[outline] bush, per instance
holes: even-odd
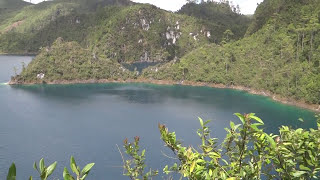
[[[65,166],[64,170],[63,175],[64,180],[76,180],[74,179],[81,180],[85,180],[89,173],[91,169],[94,165],[94,163],[87,164],[81,171],[79,166],[77,166],[73,156],[71,156],[70,161],[70,167],[73,173],[74,172],[76,174],[75,178],[69,173],[67,168]],[[49,166],[47,168],[45,165],[43,157],[39,162],[39,166],[38,167],[36,161],[33,166],[33,167],[39,174],[40,179],[43,180],[47,180],[49,176],[53,173],[57,165],[57,162],[55,162]],[[7,177],[7,180],[16,180],[16,167],[14,163],[13,163],[9,169]],[[29,180],[32,180],[33,178],[34,177],[30,176]]]
[[[252,113],[243,115],[236,113],[241,122],[240,124],[230,123],[230,128],[226,128],[227,133],[226,137],[220,145],[216,139],[211,137],[210,130],[207,125],[210,121],[205,122],[199,118],[201,127],[197,132],[202,142],[199,148],[183,146],[181,142],[177,140],[175,132],[169,132],[166,126],[159,124],[159,129],[161,134],[161,138],[167,147],[172,150],[179,162],[170,166],[166,166],[163,170],[164,174],[177,173],[188,179],[206,180],[217,179],[226,179],[230,180],[243,179],[317,179],[320,175],[320,118],[318,121],[318,130],[313,129],[307,130],[299,129],[295,130],[285,126],[280,128],[280,135],[267,134],[262,129],[263,121]],[[139,139],[136,138],[134,144],[129,146],[126,139],[125,146],[129,154],[134,150],[137,159],[144,157],[144,150],[141,156],[137,155],[139,148],[138,143]],[[136,164],[136,167],[127,168],[130,161],[126,161],[124,166],[125,170],[132,173],[132,169],[141,169],[139,166],[145,167],[144,162]],[[139,175],[129,178],[133,179],[138,179]],[[143,176],[143,171],[135,171],[138,173]]]

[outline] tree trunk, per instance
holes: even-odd
[[[310,64],[312,56],[313,51],[312,53],[313,49],[313,31],[311,31],[311,36],[310,47],[309,60],[309,64]]]
[[[302,52],[304,49],[304,39],[305,35],[303,31],[302,38],[302,42],[301,40],[302,46]]]
[[[283,49],[282,42],[281,40],[281,44],[280,55],[281,60],[282,59],[283,53]]]
[[[300,33],[298,33],[297,44],[296,57],[297,62],[299,59],[299,45]]]

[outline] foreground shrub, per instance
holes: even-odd
[[[76,163],[73,156],[71,156],[70,161],[70,167],[75,174],[76,174],[76,178],[75,178],[69,173],[67,168],[65,166],[64,170],[63,175],[64,180],[85,180],[89,173],[91,169],[94,165],[94,163],[87,164],[82,170],[83,171],[80,171],[80,167],[76,165]],[[52,163],[50,166],[46,167],[44,161],[43,157],[39,162],[39,165],[35,162],[33,166],[33,167],[39,174],[40,179],[43,180],[47,180],[49,176],[53,173],[56,168],[57,164],[57,162]],[[16,180],[16,167],[14,163],[13,163],[9,169],[7,177],[7,180]],[[30,176],[29,180],[33,180],[33,178],[34,177]]]
[[[237,113],[236,115],[240,120],[241,124],[230,123],[230,128],[226,128],[227,134],[223,142],[219,144],[218,140],[211,136],[209,127],[207,126],[210,121],[205,122],[199,118],[201,127],[197,132],[201,140],[200,147],[183,146],[181,141],[177,140],[175,132],[169,132],[167,126],[159,124],[159,128],[162,139],[167,147],[171,150],[178,160],[178,162],[170,166],[166,165],[163,171],[166,175],[176,173],[188,179],[200,180],[225,179],[231,180],[242,179],[316,179],[320,177],[320,119],[317,121],[318,129],[312,129],[308,130],[300,129],[295,130],[286,126],[280,127],[280,135],[266,134],[261,127],[264,125],[263,121],[252,113],[243,115]],[[144,176],[142,171],[145,167],[144,161],[137,163],[132,167],[131,161],[125,161],[124,168],[128,173],[123,174],[128,176],[132,179],[138,179],[139,176],[146,180],[148,177]],[[139,147],[138,143],[139,139],[136,138],[134,143],[130,144],[125,140],[125,148],[130,156],[134,150],[134,159],[144,159],[144,151],[139,157]],[[131,175],[132,172],[136,173],[136,177]]]

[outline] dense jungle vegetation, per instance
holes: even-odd
[[[24,1],[18,0],[0,0],[0,23],[10,18],[16,14],[16,10],[17,11],[31,4]]]
[[[224,40],[219,44],[207,44],[199,48],[192,51],[181,58],[179,62],[171,62],[156,68],[150,68],[144,72],[144,77],[158,79],[170,79],[180,81],[184,80],[217,83],[232,85],[240,85],[261,90],[267,90],[273,93],[281,95],[285,97],[292,97],[298,100],[304,100],[311,103],[320,104],[320,38],[319,34],[320,26],[319,22],[320,16],[320,3],[312,0],[303,1],[273,0],[266,0],[259,5],[247,32],[245,37],[240,40],[236,41],[229,39],[235,34],[228,30],[224,34]]]

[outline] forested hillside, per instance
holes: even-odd
[[[21,54],[28,53],[37,53],[40,47],[50,46],[58,37],[62,37],[67,40],[74,41],[81,43],[85,38],[88,32],[88,28],[98,23],[95,18],[95,12],[107,5],[114,5],[123,6],[133,4],[133,3],[127,0],[58,0],[54,1],[46,1],[35,5],[31,5],[20,10],[14,12],[14,14],[0,22],[0,53],[17,53]],[[2,17],[0,14],[0,20]]]
[[[0,24],[7,19],[8,19],[14,16],[16,12],[26,6],[31,5],[31,4],[26,2],[22,0],[0,0]]]
[[[193,4],[192,7],[184,7],[183,9],[198,11],[212,11],[208,20],[202,16],[194,15],[187,12],[175,13],[171,13],[149,5],[136,5],[132,2],[127,0],[96,0],[92,1],[86,0],[57,0],[45,2],[25,8],[18,12],[12,17],[0,22],[0,52],[5,53],[37,53],[40,47],[50,46],[59,36],[68,41],[76,41],[84,47],[90,46],[92,51],[96,53],[120,62],[147,61],[166,61],[175,59],[180,57],[194,48],[212,42],[221,42],[221,35],[228,30],[235,31],[235,39],[242,37],[249,24],[249,18],[234,12],[228,4],[224,4],[212,2],[205,6],[201,4]],[[228,22],[222,23],[227,18]]]
[[[6,10],[4,9],[11,10],[17,10],[22,8],[28,5],[32,5],[31,4],[22,0],[0,0],[0,10]]]
[[[192,49],[208,43],[211,37],[208,35],[209,30],[194,18],[188,16],[175,14],[162,10],[154,6],[146,5],[137,5],[126,8],[109,7],[105,9],[102,15],[110,14],[109,18],[102,19],[102,21],[89,33],[88,40],[92,51],[101,57],[113,59],[118,62],[151,61],[167,61],[181,57]]]
[[[240,85],[261,90],[267,90],[273,93],[281,95],[285,97],[293,97],[296,99],[302,99],[308,102],[318,104],[320,103],[320,27],[319,21],[320,3],[314,0],[300,1],[278,0],[265,0],[258,8],[253,22],[248,30],[247,37],[241,40],[220,45],[206,45],[193,51],[181,58],[180,63],[170,63],[157,68],[157,72],[151,71],[156,68],[145,71],[144,75],[149,78],[198,81],[205,82],[220,83],[230,85]]]
[[[203,2],[199,4],[195,3],[189,3],[183,6],[178,13],[184,14],[198,18],[203,24],[211,30],[210,32],[213,37],[211,40],[216,43],[220,43],[224,37],[224,33],[228,30],[232,32],[234,36],[230,36],[231,39],[239,39],[243,37],[246,32],[248,27],[251,22],[251,18],[249,16],[241,15],[239,6],[232,5],[227,1],[224,3],[220,3],[213,1],[206,1],[208,2]]]
[[[43,21],[39,20],[32,21],[27,18],[29,22],[24,26],[19,26],[7,32],[0,36],[0,49],[5,52],[20,50],[27,46],[14,39],[23,34],[29,38],[27,43],[32,42],[32,52],[43,46],[49,46],[58,37],[62,37],[66,41],[76,41],[78,46],[86,51],[89,59],[93,58],[103,61],[113,62],[115,66],[128,70],[118,63],[147,62],[162,62],[156,66],[145,69],[141,75],[135,72],[122,78],[139,78],[154,80],[166,80],[217,83],[229,86],[241,86],[258,90],[264,90],[272,94],[316,104],[320,104],[320,23],[320,3],[316,0],[293,1],[289,0],[266,0],[260,4],[251,20],[246,16],[241,15],[236,7],[224,2],[203,2],[199,4],[191,3],[187,4],[177,13],[171,13],[150,5],[120,3],[121,5],[109,5],[103,8],[93,7],[83,11],[87,13],[79,13],[83,3],[57,1],[51,5],[45,4],[24,8],[21,12],[23,14],[28,10],[39,8],[39,13],[46,8],[52,10],[45,17],[52,20]],[[43,80],[47,82],[71,78],[63,73],[58,76],[50,72],[60,68],[58,63],[49,69],[49,65],[35,66],[39,61],[54,62],[46,59],[48,52],[42,50],[40,54],[29,67],[24,70],[21,77],[15,78],[13,82],[34,82],[39,73],[48,72]],[[79,76],[73,75],[72,80],[108,78],[122,79],[121,75],[117,76]],[[2,31],[15,22],[19,20],[19,14],[13,19],[11,18],[1,25]],[[65,62],[69,62],[70,56],[62,56]],[[75,67],[73,61],[63,65]],[[59,58],[49,51],[51,59]],[[53,46],[57,53],[59,46]],[[35,32],[32,37],[28,32]],[[93,14],[89,9],[95,9]],[[110,71],[104,71],[107,75]]]
[[[62,38],[58,38],[51,47],[43,48],[40,53],[28,66],[21,74],[15,78],[16,82],[29,83],[42,83],[58,81],[60,82],[74,80],[102,79],[132,78],[134,77],[134,73],[129,71],[125,69],[119,64],[112,61],[108,59],[101,59],[97,57],[92,55],[90,51],[81,47],[77,42],[65,42]]]
[[[0,37],[1,41],[0,46],[3,52],[37,52],[42,47],[48,51],[41,50],[37,58],[23,71],[22,75],[15,79],[18,82],[31,82],[36,80],[38,74],[44,73],[45,77],[43,81],[51,82],[55,80],[74,80],[108,78],[116,76],[108,76],[109,71],[99,70],[100,72],[108,75],[100,76],[91,75],[70,77],[66,69],[70,66],[74,67],[74,61],[70,61],[70,56],[56,56],[50,49],[56,49],[56,50],[65,46],[50,45],[59,37],[63,38],[66,44],[71,40],[73,45],[77,46],[79,51],[88,51],[82,55],[91,53],[90,57],[84,57],[84,59],[97,59],[108,62],[113,62],[115,66],[121,66],[126,71],[119,63],[144,62],[163,62],[176,61],[194,49],[213,42],[215,37],[211,35],[214,30],[212,26],[207,26],[204,21],[192,16],[186,15],[182,13],[177,14],[165,11],[151,5],[133,4],[126,1],[98,1],[95,3],[91,1],[63,1],[46,2],[26,8],[21,11],[13,18],[9,19],[0,26],[3,33]],[[232,11],[228,11],[219,16],[222,18],[232,16],[234,17],[243,16]],[[50,59],[60,58],[59,61],[65,61],[63,67],[58,63],[54,64],[52,68],[49,68]],[[230,26],[224,25],[220,25],[221,32],[227,31]],[[75,59],[82,59],[78,54],[73,55],[71,50],[69,55]],[[226,7],[216,3],[212,3],[212,7],[217,6],[217,9]],[[96,5],[102,2],[105,2],[106,7]],[[17,22],[20,22],[17,26],[7,29]],[[117,74],[117,78],[125,78],[122,76]],[[35,17],[34,13],[43,15]],[[93,67],[89,66],[85,67],[89,69]],[[63,68],[62,72],[56,72]],[[41,64],[36,62],[41,60]],[[103,63],[99,65],[107,65]],[[49,64],[42,64],[45,62]]]

